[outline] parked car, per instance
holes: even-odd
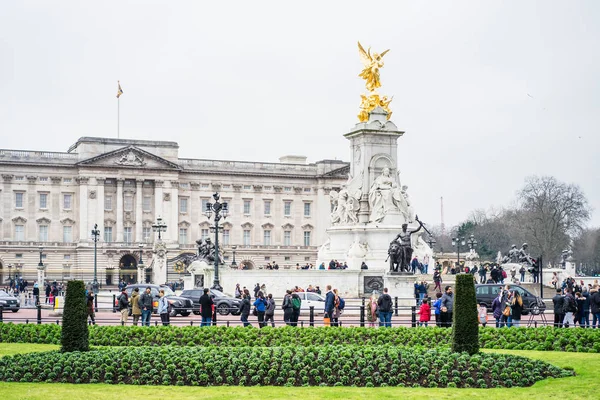
[[[242,302],[242,300],[225,294],[224,293],[214,289],[209,289],[209,292],[215,304],[216,310],[220,315],[227,315],[231,313],[234,315],[239,315]],[[200,311],[199,299],[203,294],[203,287],[190,290],[185,290],[181,293],[181,297],[189,299],[193,302],[193,310],[194,314],[199,315]]]
[[[523,300],[525,309],[524,309],[523,314],[527,314],[530,310],[534,315],[538,315],[546,309],[546,306],[542,299],[528,291],[528,290],[518,285],[509,284],[510,290],[518,291]],[[491,305],[493,301],[498,295],[498,293],[504,285],[498,284],[476,284],[476,299],[478,304],[484,303],[488,309],[491,309]]]
[[[301,312],[309,312],[311,306],[314,306],[315,313],[321,313],[324,311],[325,301],[325,297],[313,292],[295,292],[300,297],[301,301]]]
[[[187,298],[178,296],[166,285],[142,284],[131,284],[126,287],[126,292],[130,300],[134,288],[139,288],[140,295],[145,292],[147,287],[151,287],[151,293],[154,299],[153,302],[153,313],[157,313],[159,296],[159,290],[164,290],[169,306],[169,315],[173,317],[179,314],[185,317],[190,315],[193,309],[193,302]],[[118,300],[117,299],[114,306],[118,306]],[[131,306],[129,310],[131,315]]]
[[[2,306],[4,310],[10,310],[15,313],[19,311],[20,307],[20,299],[16,297],[11,295],[5,291],[4,290],[0,290],[0,306]]]

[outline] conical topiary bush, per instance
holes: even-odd
[[[466,352],[472,355],[479,352],[479,328],[476,296],[473,275],[469,274],[460,274],[456,276],[456,283],[455,298],[453,310],[452,352]]]
[[[84,351],[89,351],[89,334],[87,322],[85,287],[83,281],[69,281],[67,285],[63,314],[61,337],[61,352]]]

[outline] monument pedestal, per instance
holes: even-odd
[[[388,288],[388,292],[392,298],[398,297],[399,306],[414,306],[416,303],[414,293],[414,284],[416,279],[415,274],[403,272],[399,273],[391,272],[387,272],[384,276],[384,285]]]

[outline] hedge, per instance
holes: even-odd
[[[231,347],[250,346],[264,347],[281,346],[338,345],[344,344],[357,345],[372,345],[421,346],[429,348],[450,345],[452,329],[434,328],[419,329],[402,327],[385,329],[361,328],[346,328],[336,329],[323,327],[313,328],[296,328],[292,327],[253,329],[238,327],[212,327],[208,328],[190,327],[90,326],[89,330],[90,334],[90,345],[115,346],[129,345],[134,346],[161,345],[196,346],[227,346]],[[581,328],[557,329],[551,327],[537,328],[487,328],[480,328],[479,342],[482,348],[529,350],[583,352],[600,353],[600,329],[585,329]],[[60,344],[61,326],[45,324],[40,325],[26,324],[0,323],[0,342]]]
[[[479,352],[479,337],[477,305],[473,276],[470,274],[460,274],[456,276],[456,290],[454,302],[453,313],[452,351],[457,352],[466,352],[472,355]]]
[[[453,353],[447,350],[430,350],[401,348],[393,346],[373,346],[353,345],[346,346],[272,347],[185,347],[176,349],[172,347],[139,347],[107,348],[85,352],[62,353],[58,351],[7,356],[0,359],[0,380],[10,382],[109,383],[113,384],[203,386],[213,385],[336,386],[352,386],[474,387],[478,388],[528,386],[544,378],[573,376],[573,372],[564,370],[544,362],[511,355],[485,354],[470,356],[466,353]]]
[[[83,282],[75,280],[67,282],[67,287],[62,321],[63,325],[61,339],[61,351],[65,352],[76,351],[85,351],[89,350],[89,335],[87,321],[87,301],[85,293],[85,286]]]

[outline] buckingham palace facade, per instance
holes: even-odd
[[[329,191],[340,186],[348,179],[349,163],[335,160],[306,163],[306,157],[283,156],[278,163],[271,163],[179,158],[177,142],[82,137],[64,153],[38,151],[0,150],[0,276],[3,283],[16,276],[35,281],[41,253],[47,280],[83,279],[90,282],[93,277],[94,244],[91,233],[96,223],[100,232],[97,248],[98,280],[103,284],[114,284],[120,279],[137,281],[136,267],[141,256],[145,265],[152,266],[152,244],[155,238],[152,226],[160,216],[167,227],[161,238],[168,244],[168,259],[183,253],[195,253],[197,239],[214,236],[210,229],[212,223],[203,213],[214,192],[220,192],[221,200],[229,203],[230,215],[223,221],[219,239],[223,247],[226,265],[231,263],[235,251],[236,264],[255,269],[276,261],[281,268],[315,262],[319,245],[325,241],[325,231],[329,224],[330,205]],[[167,281],[178,280],[181,272],[169,263]],[[147,270],[148,280],[152,272]]]

